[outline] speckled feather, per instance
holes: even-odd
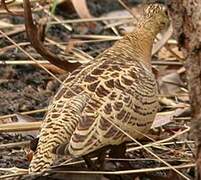
[[[49,108],[41,129],[38,146],[32,160],[29,170],[31,172],[42,171],[48,168],[53,162],[57,154],[69,154],[73,156],[83,156],[104,146],[114,144],[119,144],[129,140],[125,135],[109,123],[107,119],[115,123],[134,138],[141,138],[142,136],[138,131],[145,133],[149,130],[158,109],[157,90],[156,82],[154,76],[151,71],[151,66],[150,62],[152,45],[156,34],[166,26],[169,22],[167,16],[160,5],[150,5],[148,9],[134,32],[126,36],[86,65],[83,65],[73,72],[66,80],[55,96]]]

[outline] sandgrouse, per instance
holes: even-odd
[[[49,168],[53,163],[56,157],[57,148],[62,147],[63,153],[71,155],[75,157],[83,156],[108,145],[118,145],[130,139],[107,120],[110,120],[134,138],[138,139],[142,137],[140,132],[145,133],[149,130],[158,109],[157,90],[156,81],[151,70],[151,52],[153,43],[155,38],[158,33],[169,25],[169,21],[168,16],[162,5],[156,4],[152,4],[145,10],[141,19],[133,32],[124,36],[121,40],[117,41],[112,47],[108,49],[98,56],[92,61],[87,64],[83,65],[74,71],[64,82],[55,96],[52,102],[49,106],[48,111],[42,125],[37,148],[30,163],[29,172],[34,172],[43,171]]]

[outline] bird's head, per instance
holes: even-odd
[[[151,4],[144,10],[143,19],[143,23],[147,29],[154,29],[157,33],[163,30],[167,29],[167,28],[170,24],[170,19],[169,19],[167,10],[164,5],[160,4]]]

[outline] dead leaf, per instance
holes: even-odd
[[[171,99],[169,99],[165,97],[160,97],[159,100],[160,103],[167,106],[172,106],[173,107],[177,105],[178,104],[174,103],[176,102]]]
[[[35,122],[36,121],[33,117],[26,115],[21,114],[19,113],[14,114],[16,115],[17,121],[18,122]]]
[[[166,43],[170,38],[171,37],[173,33],[173,29],[172,24],[171,24],[168,29],[165,33],[161,34],[160,40],[157,41],[153,46],[152,51],[152,55],[158,52]]]
[[[167,112],[163,112],[157,113],[157,114],[151,127],[152,129],[155,128],[160,127],[171,122],[172,121],[176,111],[174,110],[172,111]]]
[[[12,118],[2,118],[4,119],[0,119],[0,124],[5,124],[14,122],[12,120]]]
[[[171,73],[162,77],[163,78],[159,79],[159,84],[160,90],[162,94],[175,94],[181,92],[181,87],[185,86],[184,85],[184,82],[182,81],[179,73],[175,72],[174,72],[172,73]]]
[[[66,73],[66,71],[52,64],[43,64],[43,68],[44,67],[54,73],[62,74]],[[35,65],[38,66],[38,64]]]
[[[151,127],[152,129],[155,128],[163,126],[171,122],[173,122],[171,121],[175,118],[173,117],[177,117],[181,115],[190,109],[188,108],[190,107],[186,107],[184,108],[177,108],[176,110],[165,112],[161,112],[157,113],[157,114]]]
[[[161,49],[158,54],[159,59],[163,60],[161,59],[168,60],[166,59],[171,60],[175,60],[176,58],[172,53],[165,48],[164,47],[162,48]],[[174,51],[174,53],[178,55],[180,57],[184,59],[184,55],[183,55],[182,51],[179,51],[178,46],[174,45],[172,45],[170,46],[172,51]]]
[[[0,24],[0,29],[9,28],[15,27],[13,26],[15,25],[2,21],[1,19]]]
[[[113,27],[118,27],[122,32],[122,34],[125,34],[133,31],[134,27],[135,24],[137,23],[135,19],[133,19],[133,18],[127,10],[119,10],[117,11],[113,11],[103,15],[102,17],[125,17],[125,19],[120,19],[106,20],[104,21],[106,25],[105,24],[105,29]]]
[[[3,124],[1,125],[0,126],[0,131],[8,133],[12,135],[17,134],[21,134],[23,136],[27,136],[27,135],[31,136],[36,137],[39,131],[37,130],[31,130],[36,126],[38,126],[42,123],[36,121],[33,117],[27,115],[23,115],[19,113],[16,113],[14,117],[11,118],[1,119],[0,124]],[[29,123],[33,123],[33,127],[29,126]],[[27,124],[25,123],[28,123],[26,127],[28,128],[26,128],[25,128],[22,126]],[[27,129],[29,130],[27,131],[26,129]],[[22,130],[24,129],[25,131]]]
[[[78,0],[80,1],[76,0],[71,0],[72,3],[76,11],[80,18],[92,18],[92,15],[90,13],[86,3],[86,0]]]

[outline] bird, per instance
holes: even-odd
[[[93,60],[79,67],[75,70],[67,77],[50,103],[45,117],[43,121],[39,135],[38,143],[31,162],[29,166],[29,173],[42,172],[51,167],[55,161],[58,154],[69,155],[73,157],[82,157],[104,147],[111,145],[119,145],[130,140],[127,135],[114,126],[113,123],[134,138],[139,139],[143,137],[143,133],[147,133],[149,131],[159,107],[158,96],[158,89],[155,77],[151,69],[151,52],[154,40],[159,32],[163,31],[169,26],[170,22],[167,11],[165,9],[163,4],[149,4],[132,33],[127,34],[121,39],[116,42]]]

